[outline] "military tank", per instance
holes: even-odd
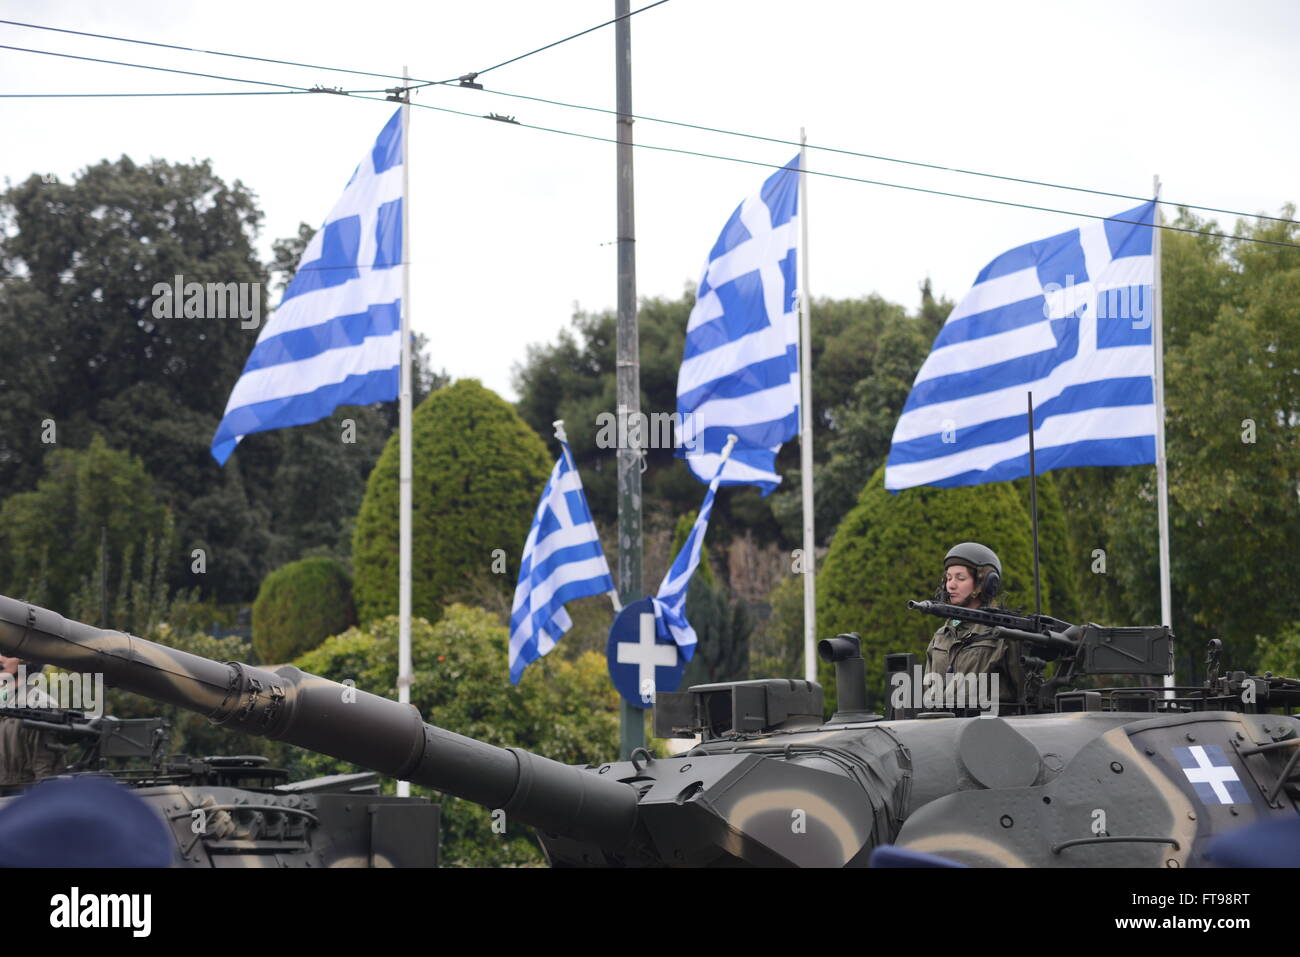
[[[774,679],[696,686],[685,692],[656,696],[656,733],[701,738],[688,752],[666,759],[639,748],[628,761],[572,767],[517,748],[498,748],[426,723],[415,708],[285,666],[272,671],[237,663],[220,663],[131,636],[67,620],[54,612],[0,596],[0,652],[82,672],[103,673],[106,684],[197,711],[222,727],[277,739],[470,800],[533,828],[554,866],[861,866],[876,848],[888,844],[974,866],[1095,867],[1179,867],[1205,864],[1208,839],[1253,822],[1296,817],[1300,788],[1296,775],[1300,719],[1267,711],[1300,705],[1300,682],[1266,676],[1215,675],[1199,688],[1035,689],[1036,700],[1052,700],[1048,711],[1022,695],[1020,713],[966,716],[954,710],[901,709],[890,716],[868,713],[859,636],[846,635],[820,642],[821,656],[835,663],[839,711],[827,722],[820,685],[803,680]],[[1028,642],[1039,660],[1065,660],[1076,674],[1168,674],[1173,636],[1167,630],[1081,627],[1038,616],[1006,626],[1005,636]],[[909,656],[899,656],[890,667],[905,668]]]
[[[164,718],[121,718],[56,708],[0,707],[0,717],[16,720],[39,735],[59,756],[59,776],[110,776],[154,809],[166,823],[175,847],[174,864],[183,867],[239,868],[248,867],[433,867],[438,861],[440,808],[426,798],[382,796],[379,775],[373,772],[331,775],[291,782],[289,770],[272,766],[268,758],[260,755],[193,756],[167,753],[170,730]],[[25,789],[21,786],[0,787],[0,812]]]

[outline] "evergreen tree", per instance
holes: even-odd
[[[475,380],[461,380],[430,395],[412,414],[413,468],[412,613],[436,622],[444,604],[455,597],[495,591],[507,603],[518,575],[520,554],[551,465],[545,445],[509,405]],[[398,436],[391,437],[369,479],[356,524],[353,549],[355,601],[362,623],[398,611]]]

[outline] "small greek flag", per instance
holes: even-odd
[[[517,685],[526,666],[549,652],[573,623],[563,605],[570,600],[615,591],[608,567],[567,442],[561,442],[561,453],[545,487],[526,540],[510,620],[509,659],[510,681]]]
[[[1154,202],[1009,251],[988,263],[946,322],[918,374],[895,429],[884,482],[891,491],[921,485],[961,487],[1028,476],[1027,392],[1034,394],[1036,471],[1088,465],[1135,465],[1155,462],[1154,354],[1152,344],[1153,284],[1152,228],[1155,206]]]
[[[402,129],[400,108],[383,128],[373,148],[363,157],[340,199],[306,249],[300,265],[279,306],[265,324],[228,401],[225,413],[211,441],[211,455],[223,465],[246,434],[315,422],[330,415],[337,406],[397,399],[399,388],[402,268]]]
[[[698,642],[696,633],[685,617],[685,603],[691,578],[700,562],[702,549],[716,493],[722,478],[727,460],[727,449],[725,445],[719,454],[720,459],[709,485],[694,526],[662,581],[657,594],[652,600],[654,605],[656,632],[661,638],[674,640],[685,662],[692,659]]]
[[[775,472],[775,459],[782,443],[799,434],[799,334],[796,305],[796,256],[798,236],[799,160],[797,156],[735,210],[709,254],[689,320],[677,389],[677,409],[682,422],[678,455],[683,456],[695,477],[705,483],[714,477],[727,436],[733,433],[740,438],[723,475],[722,485],[754,484],[767,496],[782,480]]]

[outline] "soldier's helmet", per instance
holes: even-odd
[[[956,564],[969,565],[976,573],[979,584],[977,595],[986,603],[996,598],[1001,589],[1002,566],[995,552],[986,546],[973,542],[965,542],[952,547],[945,557],[944,568]],[[980,569],[988,569],[981,577]]]
[[[957,564],[967,565],[977,570],[982,566],[992,566],[1001,577],[1002,567],[997,555],[993,550],[981,544],[972,542],[965,542],[952,547],[945,557],[944,568]]]

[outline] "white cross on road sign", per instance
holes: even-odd
[[[639,618],[640,626],[640,638],[639,643],[619,642],[617,646],[617,661],[621,664],[638,664],[638,687],[644,695],[647,691],[653,696],[654,682],[654,670],[656,666],[671,667],[677,663],[678,652],[674,645],[658,644],[655,639],[655,615],[648,613],[642,613]]]
[[[1183,768],[1190,782],[1210,784],[1217,798],[1223,803],[1234,803],[1223,782],[1240,780],[1233,767],[1213,765],[1203,746],[1197,745],[1188,748],[1192,756],[1197,762],[1198,768]]]

